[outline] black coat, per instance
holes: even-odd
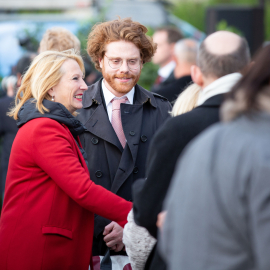
[[[123,128],[127,142],[124,150],[109,120],[106,108],[103,104],[103,96],[100,81],[90,86],[83,96],[83,108],[80,112],[78,118],[88,130],[80,137],[82,145],[87,154],[89,171],[91,180],[127,200],[132,201],[131,185],[139,178],[145,177],[145,167],[148,150],[151,140],[158,129],[169,116],[168,112],[171,108],[170,104],[165,98],[149,92],[138,85],[135,85],[134,104],[121,104],[121,116]],[[93,255],[101,255],[106,251],[106,247],[102,233],[105,226],[111,222],[100,216],[96,216],[95,223],[93,250]]]
[[[163,85],[165,86],[160,86],[158,89],[153,91],[154,92],[158,94],[167,98],[169,102],[173,103],[177,98],[185,89],[191,82],[192,84],[192,79],[190,75],[186,76],[184,76],[178,79],[177,79],[169,84]]]
[[[136,182],[133,189],[134,197],[134,206],[133,204],[135,222],[139,225],[144,227],[157,239],[157,229],[156,224],[157,220],[157,216],[162,210],[162,205],[170,183],[178,157],[189,142],[206,128],[219,121],[219,109],[223,99],[223,95],[221,94],[210,98],[203,104],[197,107],[191,111],[168,120],[166,122],[155,136],[151,144],[149,151],[147,163],[146,181],[144,180],[140,180]],[[164,263],[160,262],[159,256],[154,251],[152,263],[148,261],[149,269],[166,269]]]
[[[15,137],[18,130],[18,128],[14,119],[6,115],[12,105],[14,105],[14,98],[5,96],[7,97],[0,98],[0,138],[2,138],[2,143],[1,164],[1,177],[0,175],[1,183],[0,188],[1,194],[0,192],[1,196],[4,190],[5,182],[8,166],[10,153],[13,142]]]
[[[165,88],[163,87],[167,86],[172,83],[175,82],[176,79],[174,75],[174,71],[171,72],[171,73],[165,80],[158,84],[154,84],[151,88],[150,90],[151,92],[155,92],[162,88]]]

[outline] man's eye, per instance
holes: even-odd
[[[110,60],[115,64],[116,64],[120,62],[120,60]]]
[[[73,80],[78,80],[78,77],[74,77]]]
[[[132,65],[136,64],[138,62],[135,60],[129,60],[129,63]]]

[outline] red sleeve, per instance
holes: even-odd
[[[127,221],[127,216],[132,207],[132,203],[128,202],[125,200],[91,181],[85,170],[82,166],[77,155],[72,148],[72,142],[73,138],[69,135],[63,126],[54,120],[46,119],[41,119],[32,131],[33,157],[37,165],[48,174],[55,183],[69,196],[80,205],[92,212],[111,220],[115,221],[123,227]]]

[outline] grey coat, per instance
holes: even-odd
[[[251,118],[243,116],[228,124],[218,124],[206,131],[191,143],[178,163],[166,200],[165,207],[168,211],[163,233],[161,235],[160,252],[167,262],[169,270],[256,270],[270,270],[270,264],[270,132],[270,113],[257,113]]]
[[[106,108],[103,104],[101,85],[101,80],[90,86],[83,96],[83,108],[80,112],[78,118],[83,124],[87,130],[80,138],[83,147],[87,154],[90,176],[91,180],[127,200],[132,201],[131,187],[134,181],[145,176],[145,166],[149,145],[156,131],[164,122],[169,116],[168,111],[172,108],[167,99],[155,94],[149,92],[138,85],[135,86],[135,91],[133,105],[129,104],[121,104],[121,116],[123,128],[127,142],[124,150],[109,120]],[[102,255],[106,248],[102,233],[105,227],[111,221],[99,216],[95,216],[95,225],[93,251],[93,255]]]

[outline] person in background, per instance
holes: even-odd
[[[157,44],[157,48],[156,52],[153,57],[152,62],[159,66],[158,75],[154,84],[151,89],[152,92],[156,92],[159,88],[164,86],[174,81],[175,81],[174,73],[175,63],[173,59],[174,51],[174,46],[177,41],[183,38],[182,34],[180,32],[177,28],[172,27],[168,27],[158,28],[155,32],[153,36],[153,41]]]
[[[7,95],[0,99],[0,138],[2,138],[1,145],[2,149],[1,158],[1,175],[0,180],[1,178],[0,188],[2,200],[1,199],[0,204],[2,207],[3,196],[5,188],[5,184],[6,176],[8,168],[10,152],[11,150],[12,144],[17,133],[18,129],[16,122],[13,118],[7,116],[8,111],[14,104],[14,98],[17,91],[17,87],[21,86],[21,81],[22,75],[26,72],[32,61],[35,55],[29,53],[22,56],[19,60],[16,66],[16,76],[8,77],[6,83],[6,91]]]
[[[145,269],[145,265],[148,258],[156,242],[156,239],[150,235],[146,228],[136,225],[134,218],[133,210],[132,209],[128,215],[128,223],[125,225],[123,235],[123,242],[125,245],[126,251],[129,257],[131,265],[133,270],[141,270]],[[201,89],[198,85],[192,84],[185,89],[179,96],[176,101],[173,107],[171,114],[174,117],[192,110],[197,104],[198,94]],[[163,216],[160,213],[159,216]]]
[[[229,92],[236,82],[241,78],[241,74],[248,66],[250,62],[250,53],[246,40],[239,36],[233,33],[225,31],[218,31],[208,36],[201,44],[199,48],[198,55],[197,66],[192,66],[192,78],[194,82],[202,88],[197,101],[197,107],[191,111],[168,120],[160,129],[155,136],[153,140],[152,146],[149,151],[147,165],[146,180],[140,180],[134,183],[133,193],[134,203],[133,209],[135,222],[140,226],[144,227],[149,231],[151,235],[157,238],[157,228],[156,224],[158,215],[162,210],[162,205],[173,174],[177,159],[188,143],[204,130],[220,120],[219,110],[224,98],[225,93]],[[166,269],[166,266],[154,248],[149,258],[149,269]]]
[[[46,31],[40,43],[40,46],[39,51],[41,52],[49,50],[58,51],[62,51],[70,49],[76,49],[74,50],[80,52],[81,48],[81,44],[78,38],[72,33],[68,30],[62,27],[52,27]],[[88,86],[94,83],[100,79],[101,78],[101,74],[95,70],[93,66],[91,64],[89,57],[85,56],[84,55],[83,60],[84,60],[85,74],[84,80]]]
[[[81,44],[78,38],[72,33],[68,30],[62,27],[52,27],[45,32],[40,43],[39,51],[40,53],[48,50],[59,51],[64,51],[70,49],[76,49],[74,50],[80,52],[81,46]]]
[[[16,119],[19,130],[13,144],[8,171],[2,215],[0,221],[0,270],[31,269],[58,270],[65,269],[87,270],[90,263],[93,270],[91,259],[94,223],[94,213],[117,222],[123,227],[127,221],[127,215],[133,205],[93,182],[90,177],[86,162],[86,156],[78,137],[86,128],[75,118],[76,110],[82,108],[82,96],[87,87],[83,80],[84,72],[83,59],[73,50],[63,52],[45,51],[37,56],[24,76],[16,97],[15,107],[8,114]]]
[[[192,83],[180,94],[176,100],[172,109],[171,114],[173,117],[183,114],[190,111],[196,107],[197,105],[199,95],[201,91],[202,90],[200,86],[194,83]]]
[[[259,52],[251,68],[233,88],[227,97],[221,111],[222,118],[224,122],[216,125],[202,134],[191,143],[177,164],[175,173],[163,208],[167,210],[167,214],[162,232],[159,248],[168,266],[168,270],[183,269],[247,269],[266,270],[270,269],[270,261],[269,257],[270,249],[270,176],[270,141],[269,137],[270,131],[270,46],[268,45]]]
[[[84,80],[87,85],[88,86],[89,86],[97,82],[102,76],[102,74],[96,70],[91,62],[91,60],[89,56],[83,56],[85,71],[85,75]]]
[[[174,50],[174,54],[173,58],[176,64],[173,73],[174,73],[175,81],[165,85],[159,87],[159,89],[155,90],[155,93],[165,97],[173,104],[179,94],[181,94],[184,89],[192,82],[191,73],[191,66],[196,64],[197,53],[198,49],[198,42],[192,39],[182,39],[175,43]]]
[[[137,84],[144,64],[150,61],[155,51],[156,47],[151,38],[146,35],[147,28],[141,24],[127,18],[110,21],[95,25],[88,37],[88,53],[98,70],[102,72],[103,78],[88,88],[83,97],[83,107],[79,113],[78,118],[87,129],[80,137],[83,145],[89,159],[89,169],[93,181],[127,200],[132,201],[131,185],[138,179],[145,176],[145,166],[148,149],[154,134],[169,116],[171,105],[166,99],[154,93],[149,92]],[[112,260],[116,255],[127,255],[123,250],[124,245],[122,241],[123,229],[114,222],[97,215],[95,219],[93,254],[97,256],[111,255]],[[124,260],[128,260],[127,256],[120,256]]]

